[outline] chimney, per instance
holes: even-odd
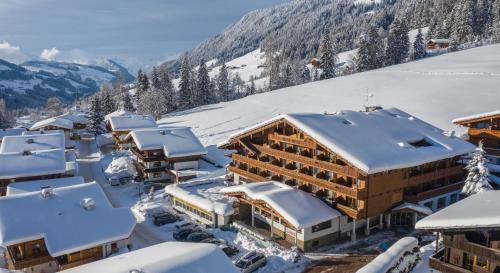
[[[30,138],[27,140],[28,145],[29,144],[33,144],[34,143],[34,139]]]
[[[28,150],[24,150],[22,154],[24,156],[32,155],[32,152]]]
[[[85,210],[89,211],[94,209],[96,205],[95,201],[91,198],[85,198],[81,200],[81,205]]]
[[[44,187],[46,188],[42,188],[41,193],[42,198],[46,199],[51,198],[55,195],[52,188],[50,187]]]

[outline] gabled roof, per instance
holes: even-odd
[[[444,131],[406,113],[396,108],[367,112],[345,111],[330,114],[302,113],[280,115],[274,118],[246,129],[231,136],[229,140],[218,145],[223,147],[243,134],[280,120],[285,120],[306,134],[313,138],[328,149],[337,154],[359,169],[369,174],[395,169],[407,168],[424,164],[469,153],[474,151],[475,146],[457,137],[451,136]]]
[[[8,129],[0,129],[0,140],[7,136],[16,136],[23,135],[21,134],[27,130],[24,128],[12,128]]]
[[[340,212],[330,207],[320,200],[310,194],[276,181],[270,181],[266,182],[262,182],[245,184],[228,187],[221,190],[222,193],[237,193],[242,192],[250,198],[254,200],[260,200],[264,202],[275,210],[291,224],[296,228],[300,229],[327,221],[335,218],[341,216]]]
[[[4,138],[0,147],[0,153],[24,152],[25,151],[47,150],[54,149],[65,149],[65,138],[64,134],[60,133],[56,133],[54,134],[41,134],[35,135],[13,136],[6,137]]]
[[[213,212],[219,215],[223,215],[225,216],[234,214],[233,202],[227,199],[211,200],[198,194],[196,187],[187,187],[180,185],[169,185],[165,187],[165,193],[181,199],[186,201],[196,206],[209,212]]]
[[[476,114],[459,118],[454,119],[452,122],[456,124],[466,123],[467,122],[479,120],[489,118],[495,117],[499,117],[500,119],[500,110],[497,110],[493,111],[484,113]]]
[[[399,205],[393,208],[391,211],[395,211],[408,210],[414,211],[424,215],[430,215],[433,213],[431,209],[425,206],[417,204],[404,202],[406,203],[404,203]]]
[[[111,257],[63,271],[65,273],[82,273],[95,272],[118,273],[136,272],[132,270],[138,270],[145,273],[203,273],[207,272],[228,273],[236,273],[240,272],[233,264],[229,258],[224,254],[220,248],[213,244],[197,243],[166,242],[127,253]]]
[[[109,120],[112,131],[131,131],[136,129],[155,128],[158,126],[152,116],[147,116],[133,115],[131,116],[114,116],[109,118]]]
[[[45,188],[57,188],[71,186],[85,183],[83,177],[79,176],[74,176],[72,177],[66,177],[54,179],[38,180],[28,181],[22,182],[10,183],[7,187],[6,195],[12,195],[39,191]]]
[[[54,118],[51,118],[36,122],[30,129],[31,131],[43,129],[45,127],[49,126],[53,126],[59,128],[66,129],[70,130],[73,129],[73,122],[70,120],[62,118],[56,117],[52,117]]]
[[[40,191],[8,196],[0,198],[0,243],[2,247],[37,239],[44,239],[48,251],[52,257],[63,255],[111,242],[128,238],[136,224],[136,220],[129,208],[113,208],[99,185],[94,182],[72,186],[52,189],[53,194],[45,198]],[[86,209],[84,205],[92,203],[96,206]]]
[[[39,150],[26,153],[22,152],[10,153],[0,153],[0,179],[5,179],[40,176],[65,173],[66,169],[65,153],[64,149],[53,149],[51,150]]]
[[[166,157],[170,158],[190,156],[205,155],[207,152],[199,140],[192,132],[190,128],[184,127],[186,128],[160,128],[154,129],[134,130],[125,138],[128,139],[132,138],[138,149],[142,151],[149,150],[163,150]]]
[[[111,117],[120,116],[132,116],[137,114],[121,109],[119,110],[117,110],[109,114],[105,115],[104,120],[108,122]]]
[[[486,229],[500,229],[500,191],[486,191],[470,196],[439,211],[417,222],[415,227],[416,229],[431,230],[463,230]]]
[[[51,134],[55,134],[57,133],[64,134],[64,131],[62,130],[41,130],[39,131],[26,131],[21,134],[24,136],[36,135]]]
[[[88,119],[86,114],[82,113],[72,113],[68,112],[57,117],[60,118],[61,118],[69,120],[75,123],[83,124],[87,124],[88,123]]]
[[[428,41],[435,43],[451,43],[452,41],[451,39],[439,38],[435,39],[431,39]]]

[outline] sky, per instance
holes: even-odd
[[[223,30],[226,26],[237,21],[249,11],[276,5],[289,0],[0,0],[0,20],[2,24],[0,31],[0,58],[17,64],[29,60],[52,60],[94,64],[103,58],[111,58],[123,64],[133,73],[139,68],[149,69],[151,66],[176,57]]]

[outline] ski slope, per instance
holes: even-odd
[[[282,113],[305,112],[333,112],[341,110],[362,110],[368,93],[374,94],[367,103],[386,107],[396,107],[443,129],[464,132],[465,128],[458,127],[450,122],[454,118],[498,109],[500,102],[500,45],[491,45],[438,56],[409,63],[322,81],[314,82],[261,94],[252,95],[239,100],[210,105],[167,115],[159,123],[174,126],[191,126],[194,132],[205,145],[213,145],[225,140],[228,136],[244,128]]]

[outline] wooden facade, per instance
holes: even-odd
[[[12,270],[29,270],[25,272],[55,272],[71,268],[98,260],[104,258],[103,250],[103,246],[99,246],[56,257],[52,257],[48,252],[44,239],[39,239],[37,240],[29,241],[13,245],[7,247],[5,257],[7,265],[7,269]]]
[[[430,267],[444,273],[469,273],[473,272],[480,273],[496,273],[500,272],[500,230],[463,230],[465,231],[444,232],[442,233],[444,248],[433,255],[429,260]]]
[[[366,219],[378,216],[404,201],[419,202],[431,197],[458,189],[461,185],[464,175],[463,166],[459,157],[442,160],[411,168],[391,170],[373,174],[368,174],[361,170],[296,127],[285,119],[280,119],[237,136],[221,147],[238,151],[231,155],[233,161],[227,169],[234,174],[235,179],[244,182],[259,182],[269,180],[279,181],[299,188],[314,195],[335,207],[344,214],[353,219]]]
[[[483,141],[483,146],[485,150],[491,158],[492,163],[500,165],[500,112],[495,114],[487,115],[480,117],[460,120],[455,122],[457,124],[463,126],[468,127],[468,141],[476,145],[481,141]]]
[[[428,50],[445,49],[450,47],[451,41],[447,39],[438,39],[436,40],[432,39],[428,41],[426,46]]]

